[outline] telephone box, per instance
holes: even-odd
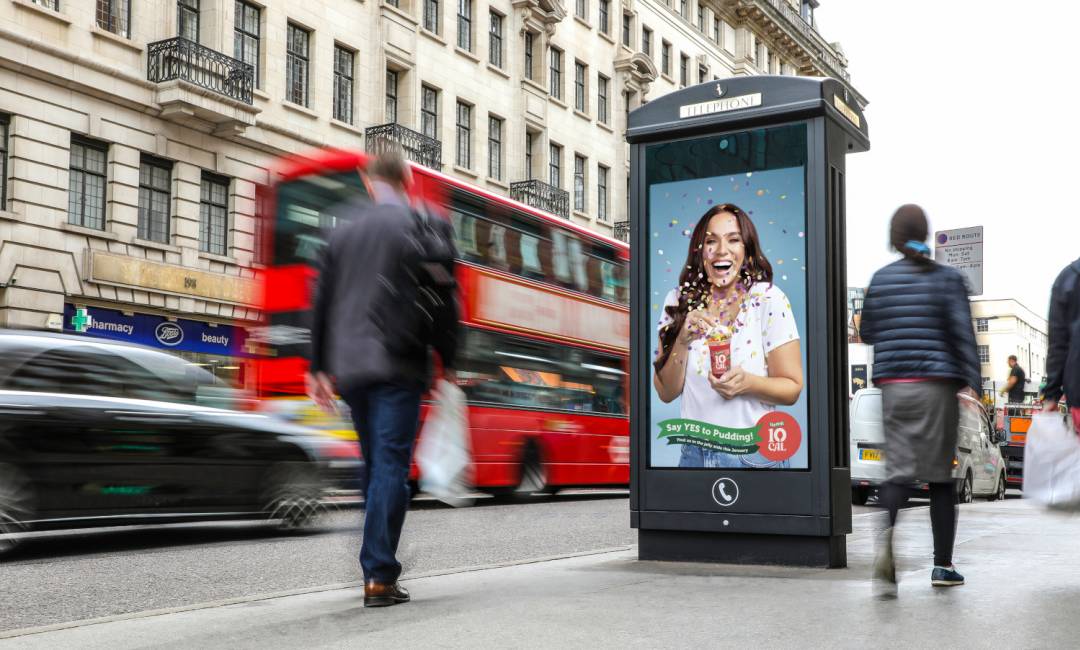
[[[630,114],[627,138],[631,146],[630,210],[632,311],[631,522],[638,530],[640,559],[784,564],[841,567],[846,565],[846,534],[851,531],[845,242],[845,155],[869,149],[867,126],[860,108],[842,84],[832,79],[776,76],[737,77],[690,87],[654,100]]]

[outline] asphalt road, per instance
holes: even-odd
[[[332,512],[322,533],[296,536],[282,535],[265,527],[245,525],[187,525],[160,529],[71,535],[56,539],[37,540],[0,566],[0,631],[356,581],[361,579],[358,563],[362,512],[356,508]],[[408,576],[628,546],[637,540],[630,527],[626,491],[560,495],[522,504],[508,504],[482,499],[475,506],[456,510],[431,502],[415,502],[406,522],[399,555]]]

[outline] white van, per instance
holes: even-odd
[[[957,480],[958,497],[961,502],[969,502],[977,495],[991,500],[1005,498],[1005,466],[998,444],[999,440],[988,414],[979,401],[966,395],[960,395],[960,422],[956,457],[954,461],[954,476]],[[850,406],[850,456],[852,495],[852,504],[864,505],[868,498],[886,479],[886,468],[881,391],[877,388],[866,388],[855,393]],[[918,485],[916,489],[925,491],[926,485]]]

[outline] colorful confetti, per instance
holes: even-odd
[[[753,173],[751,172],[747,172],[746,175],[747,179],[748,178],[752,177]]]
[[[798,234],[799,239],[800,238],[804,238],[805,237],[805,233],[802,231],[801,230]]]
[[[787,281],[788,277],[787,275],[783,275],[782,278],[782,280]]]
[[[765,192],[766,191],[762,190],[759,189],[756,193],[756,195],[760,197],[763,196],[764,196]]]
[[[664,256],[664,252],[662,249],[658,249],[657,254],[662,256],[663,254]]]
[[[781,200],[786,200],[787,196],[786,194],[782,195],[780,197]]]
[[[682,231],[683,236],[687,236],[687,237],[691,236],[692,232],[691,230],[687,229]]]

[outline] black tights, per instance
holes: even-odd
[[[956,506],[956,490],[954,482],[929,483],[932,531],[934,542],[934,566],[949,567],[952,563],[952,554],[955,536],[957,515]],[[911,489],[910,484],[887,482],[881,487],[881,501],[888,509],[890,526],[895,526],[899,510],[906,504]]]

